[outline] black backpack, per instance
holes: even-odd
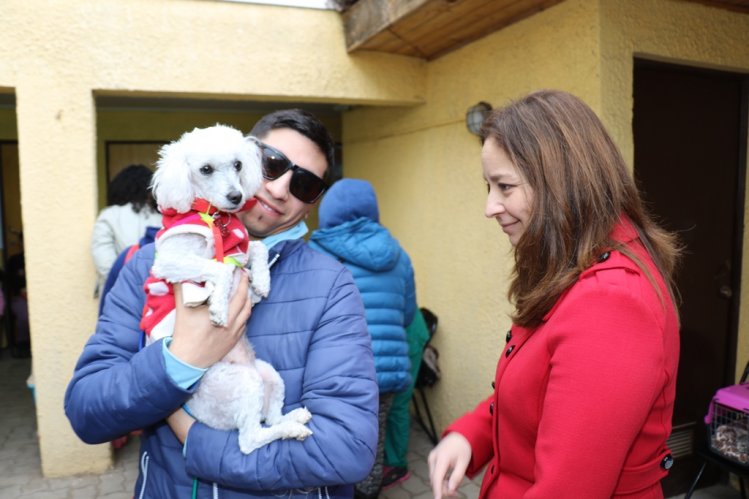
[[[437,329],[438,319],[436,315],[426,308],[422,307],[421,311],[427,326],[429,333],[429,337],[423,351],[422,360],[415,384],[416,387],[428,387],[432,386],[440,379],[441,375],[440,369],[438,364],[439,352],[434,346],[430,344],[432,338]]]

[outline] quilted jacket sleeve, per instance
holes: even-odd
[[[137,429],[146,427],[163,419],[181,405],[191,395],[172,382],[165,370],[161,342],[157,342],[139,351],[140,331],[139,324],[143,301],[142,285],[148,273],[153,253],[151,246],[139,251],[122,271],[115,285],[109,293],[95,332],[85,345],[65,394],[65,411],[76,434],[86,443],[102,443]]]
[[[239,450],[236,431],[214,430],[200,423],[194,424],[189,432],[186,458],[187,472],[203,479],[246,490],[282,490],[355,483],[366,477],[373,464],[377,438],[378,389],[376,382],[370,339],[367,329],[361,299],[350,273],[341,266],[325,301],[322,313],[308,350],[301,401],[314,416],[308,425],[314,433],[302,442],[291,440],[277,440],[247,455]]]
[[[411,260],[405,250],[401,249],[401,257],[404,261],[404,274],[406,286],[406,290],[404,316],[404,321],[405,325],[409,325],[413,320],[416,312],[417,306],[414,271]]]

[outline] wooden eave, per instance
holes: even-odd
[[[432,60],[469,43],[559,3],[564,0],[359,0],[342,13],[347,47],[348,52],[363,50],[397,54]],[[696,2],[749,15],[749,0],[690,0]]]

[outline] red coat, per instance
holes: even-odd
[[[470,441],[473,454],[467,473],[471,476],[488,464],[481,488],[480,498],[594,499],[625,496],[629,499],[663,498],[660,483],[672,461],[665,443],[671,429],[679,348],[678,317],[662,280],[628,221],[615,228],[613,238],[624,243],[647,266],[660,291],[660,298],[647,275],[629,258],[616,250],[602,256],[598,263],[582,273],[578,281],[562,295],[535,331],[514,326],[499,361],[494,382],[495,392],[474,410],[454,422],[445,432],[458,431]]]

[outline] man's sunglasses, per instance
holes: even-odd
[[[292,176],[289,185],[289,189],[290,193],[302,202],[310,204],[315,202],[324,192],[328,187],[327,183],[321,178],[310,171],[295,164],[288,159],[284,154],[254,137],[250,137],[261,149],[262,155],[263,177],[269,180],[276,180],[288,171],[292,169]]]

